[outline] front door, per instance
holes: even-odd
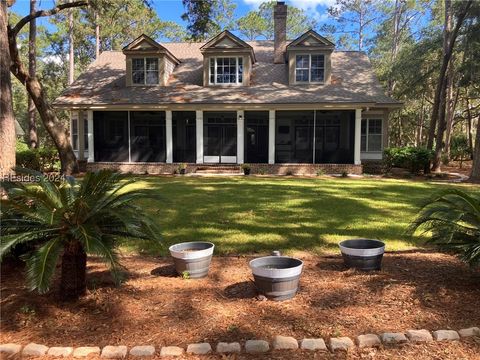
[[[204,163],[237,163],[237,137],[236,112],[227,112],[223,113],[217,112],[204,112]]]
[[[196,115],[195,111],[172,111],[172,126],[173,158],[173,163],[192,163],[196,162]]]
[[[245,111],[245,161],[248,163],[268,163],[268,133],[269,111]]]

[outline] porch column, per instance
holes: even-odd
[[[172,111],[167,110],[166,113],[166,163],[173,163],[173,150],[172,129]]]
[[[88,131],[88,157],[87,161],[90,162],[94,162],[94,128],[93,117],[93,113],[92,109],[87,111]]]
[[[84,111],[78,111],[78,118],[77,122],[78,126],[78,150],[77,159],[80,160],[84,160],[85,156],[84,157],[85,147],[85,143],[84,138],[85,140],[84,134],[85,136],[84,120],[85,122],[84,115]]]
[[[245,122],[244,117],[244,111],[242,110],[238,110],[237,113],[237,163],[239,164],[243,164],[244,162],[244,126]]]
[[[201,110],[197,110],[196,113],[196,152],[197,156],[196,161],[197,164],[202,164],[203,162],[203,111]]]
[[[268,163],[270,164],[274,164],[275,162],[275,110],[269,110],[269,132],[268,143],[269,141],[268,148]]]
[[[355,109],[355,131],[354,152],[354,164],[356,165],[360,165],[361,163],[360,157],[361,155],[361,123],[362,117],[361,115],[362,109]]]

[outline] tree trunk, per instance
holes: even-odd
[[[0,49],[2,49],[0,52],[0,175],[10,173],[15,166],[15,120],[13,110],[11,77],[9,69],[10,67],[10,55],[8,50],[7,13],[7,5],[6,1],[2,0],[0,2]]]
[[[401,11],[403,4],[400,0],[396,0],[395,3],[393,23],[393,31],[391,53],[391,57],[390,62],[391,66],[393,66],[397,58],[400,33],[400,27]],[[396,86],[396,81],[392,76],[391,72],[389,76],[388,83],[387,92],[388,96],[393,96],[393,93]]]
[[[74,79],[74,47],[73,26],[73,9],[69,9],[69,70],[68,83],[69,85],[73,83]],[[73,0],[69,0],[70,3]]]
[[[475,143],[475,148],[473,152],[473,163],[471,175],[470,179],[473,181],[480,181],[480,116],[479,116],[477,124],[476,138]]]
[[[437,127],[437,132],[435,138],[435,153],[432,166],[432,171],[436,172],[440,172],[441,156],[444,143],[443,142],[443,137],[446,126],[445,121],[445,114],[446,96],[448,79],[448,75],[447,73],[449,65],[449,45],[451,41],[452,19],[452,7],[451,0],[445,0],[445,17],[443,35],[443,51],[442,55],[443,61],[437,88],[439,91],[439,97],[435,97],[434,108],[434,116],[432,113],[432,122],[434,117]]]
[[[446,128],[446,118],[445,120],[446,112],[446,87],[444,84],[441,94],[441,99],[437,125],[438,126],[436,135],[435,140],[435,150],[432,165],[431,172],[441,172],[441,158],[445,143],[444,142],[444,136]]]
[[[30,21],[29,26],[29,76],[34,77],[36,73],[36,20],[35,18]],[[38,137],[36,123],[36,110],[35,105],[33,101],[29,95],[28,97],[28,108],[29,130],[29,144],[30,148],[38,148]],[[30,0],[30,14],[33,15],[36,10],[36,0]]]
[[[404,145],[403,140],[403,127],[402,116],[400,113],[398,124],[398,137],[399,145],[400,147]]]
[[[60,297],[64,300],[75,300],[86,293],[86,262],[87,256],[81,244],[77,241],[73,241],[65,248],[62,257],[60,287]]]
[[[362,5],[360,2],[359,17],[359,30],[358,47],[358,51],[362,51],[363,49],[363,12]]]
[[[422,136],[425,113],[424,108],[425,99],[425,95],[423,93],[422,95],[421,108],[420,115],[418,118],[417,124],[416,139],[416,146],[418,147],[422,146]]]
[[[471,158],[473,161],[473,136],[472,132],[473,128],[472,120],[472,116],[470,108],[470,103],[468,97],[466,99],[467,120],[467,126],[468,136],[469,146],[471,150]]]
[[[445,0],[445,14],[444,37],[444,42],[442,63],[439,75],[437,84],[435,90],[434,99],[434,103],[432,109],[432,114],[431,121],[427,143],[427,149],[433,149],[433,145],[435,137],[435,131],[437,127],[437,122],[440,108],[441,100],[441,93],[444,86],[446,72],[448,67],[449,57],[447,56],[449,52],[447,50],[447,23],[450,16],[451,2],[450,0]],[[457,21],[457,25],[459,28],[459,21]],[[465,8],[469,9],[469,5]],[[452,41],[449,45],[453,45]]]
[[[453,93],[453,85],[450,96],[449,94],[450,99],[447,105],[447,120],[446,124],[445,143],[445,154],[448,161],[452,160],[451,159],[451,140],[453,129],[455,114],[456,107],[458,102],[460,87],[458,87],[454,97],[452,99]]]
[[[95,28],[95,48],[96,58],[97,60],[100,54],[100,27],[98,21],[98,13],[96,10],[94,14]]]
[[[61,170],[63,174],[69,175],[78,172],[78,164],[70,142],[67,130],[56,116],[55,112],[51,105],[47,102],[47,97],[43,88],[37,77],[30,77],[21,61],[18,50],[15,33],[9,26],[8,29],[8,47],[10,51],[11,61],[10,70],[16,77],[26,88],[36,107],[45,128],[51,137],[59,153],[61,164]],[[13,144],[13,152],[15,149],[14,142]],[[4,68],[2,65],[2,72]]]
[[[436,90],[432,114],[432,124],[429,135],[428,144],[429,149],[433,148],[433,138],[435,137],[436,140],[435,153],[431,170],[436,172],[440,171],[441,158],[443,146],[443,138],[446,126],[445,121],[445,117],[446,73],[452,56],[455,43],[459,30],[472,4],[472,0],[469,0],[457,16],[456,23],[453,31],[451,31],[452,13],[451,15],[452,7],[451,0],[445,0],[445,17],[444,42],[443,59]],[[434,136],[435,128],[432,129],[433,124],[437,124],[438,121],[438,130],[436,136]]]

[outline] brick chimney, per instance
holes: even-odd
[[[285,63],[286,39],[286,33],[287,11],[287,6],[284,1],[277,1],[277,3],[274,7],[274,63]]]

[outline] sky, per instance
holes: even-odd
[[[160,19],[164,21],[174,21],[181,24],[185,24],[180,16],[184,13],[184,8],[181,0],[150,0]],[[335,0],[287,0],[286,3],[305,10],[311,15],[316,18],[318,22],[322,24],[329,21],[327,14],[327,8],[335,3]],[[256,9],[264,0],[236,0],[232,1],[237,5],[235,12],[236,18],[243,16],[251,10]],[[29,14],[29,0],[17,0],[11,9],[22,16]],[[37,7],[40,9],[48,9],[54,6],[54,0],[37,0]],[[44,18],[38,21],[38,24],[45,26],[48,30],[52,29],[52,25],[48,22],[48,19]],[[117,0],[120,1],[129,1],[127,0]]]

